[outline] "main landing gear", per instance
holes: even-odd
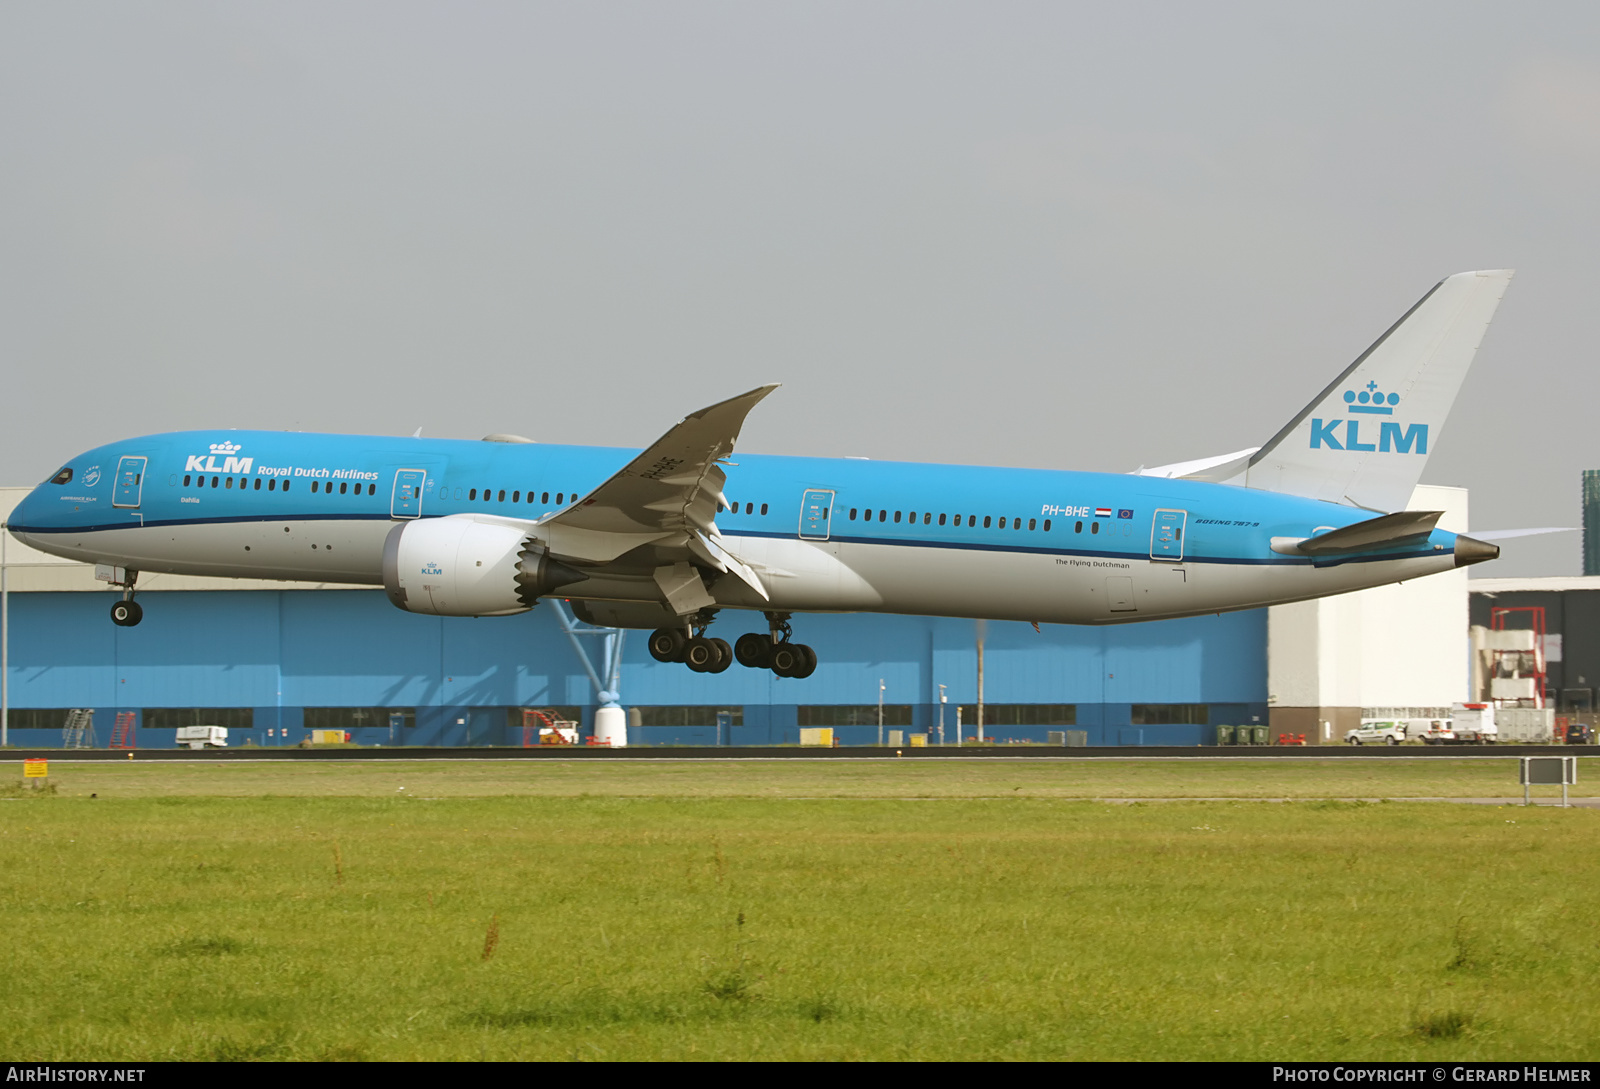
[[[113,623],[119,626],[130,627],[140,624],[143,614],[142,607],[134,600],[137,572],[130,570],[126,576],[126,582],[122,583],[123,589],[123,598],[112,605],[110,612]]]
[[[708,638],[703,634],[711,619],[697,617],[691,622],[692,628],[663,627],[653,631],[648,644],[651,656],[662,663],[677,662],[685,664],[695,673],[721,673],[731,665],[734,659],[733,650],[726,641],[719,638]]]
[[[810,646],[792,642],[792,630],[789,623],[790,613],[765,613],[769,624],[769,634],[749,633],[737,639],[734,650],[735,659],[748,668],[771,669],[777,676],[798,679],[808,677],[815,671],[818,662],[817,655]]]
[[[653,632],[648,643],[651,655],[659,662],[682,662],[695,672],[720,674],[735,660],[747,668],[770,669],[778,676],[798,679],[810,676],[817,668],[817,656],[809,646],[792,642],[788,613],[768,613],[769,634],[748,633],[740,637],[731,649],[723,639],[705,637],[704,632],[712,619],[697,617],[692,625],[693,635],[688,629],[664,627]]]

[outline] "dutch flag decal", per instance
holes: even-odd
[[[1097,507],[1095,511],[1095,518],[1109,518],[1112,514],[1111,508]]]

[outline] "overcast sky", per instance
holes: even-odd
[[[1533,4],[599,3],[6,3],[0,12],[0,483],[35,483],[80,449],[139,433],[220,427],[476,436],[506,430],[550,442],[644,445],[685,413],[768,380],[786,384],[750,417],[742,450],[1114,471],[1216,454],[1263,442],[1443,275],[1474,268],[1519,269],[1423,480],[1471,487],[1474,529],[1579,524],[1580,470],[1596,466],[1594,326],[1600,165],[1600,4]],[[1580,534],[1511,542],[1482,576],[1578,573]]]

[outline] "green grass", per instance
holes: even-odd
[[[961,764],[635,765],[264,766],[56,766],[57,794],[11,793],[0,805],[0,905],[6,925],[0,1052],[14,1060],[676,1058],[1278,1059],[1595,1059],[1588,1013],[1600,998],[1600,956],[1592,932],[1600,902],[1600,811],[1408,803],[1193,801],[1113,805],[1046,794],[1051,789],[1127,797],[1161,786],[1214,797],[1235,789],[1293,798],[1303,771],[1059,764],[1056,778],[1024,768]],[[1484,779],[1473,761],[1423,762],[1426,773],[1323,765],[1335,779],[1418,794],[1515,792],[1513,763]]]

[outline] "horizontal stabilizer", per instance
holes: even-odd
[[[1249,458],[1260,448],[1252,447],[1241,451],[1182,462],[1152,467],[1141,467],[1131,475],[1178,479],[1184,478],[1199,479],[1202,473],[1221,473],[1225,476],[1232,476],[1245,468]]]
[[[1275,551],[1314,558],[1333,557],[1374,550],[1426,539],[1432,532],[1444,511],[1402,511],[1367,520],[1304,539],[1274,538],[1271,545]]]
[[[1470,536],[1481,541],[1494,541],[1563,532],[1571,532],[1576,531],[1576,527],[1539,527],[1481,531],[1472,530]]]

